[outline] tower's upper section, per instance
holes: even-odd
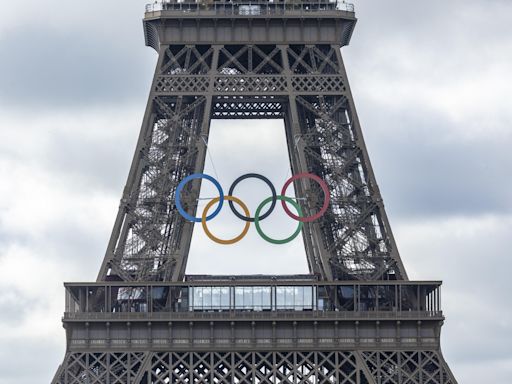
[[[144,20],[145,44],[158,50],[160,45],[177,44],[333,44],[343,46],[349,43],[356,21],[353,5],[339,0],[206,0],[202,1],[190,0],[166,0],[147,5]]]

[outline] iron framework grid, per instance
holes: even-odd
[[[440,310],[439,284],[410,282],[397,249],[365,145],[340,50],[349,43],[356,20],[352,6],[327,0],[307,1],[232,1],[198,2],[173,0],[147,7],[144,23],[145,43],[155,49],[159,55],[139,139],[105,256],[95,284],[66,285],[66,312],[63,319],[67,337],[66,355],[53,380],[53,384],[262,383],[444,384],[456,384],[440,350],[440,332],[444,318]],[[332,204],[320,220],[304,225],[303,234],[310,276],[255,277],[232,278],[184,275],[194,225],[178,215],[174,202],[177,185],[186,175],[203,172],[211,119],[221,119],[284,119],[291,173],[311,172],[323,178],[328,184]],[[235,296],[237,287],[277,285],[269,291],[277,295],[278,285],[297,287],[310,286],[316,300],[311,308],[245,307],[212,308],[197,308],[185,289],[229,286]],[[301,179],[293,185],[306,215],[316,212],[325,197],[317,185]],[[183,202],[188,212],[196,214],[200,182],[190,182],[184,192]],[[357,291],[349,300],[351,283]],[[169,284],[164,290],[151,284]],[[188,287],[171,286],[185,282]]]

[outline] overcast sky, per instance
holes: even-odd
[[[422,1],[396,0],[378,1],[360,0],[355,3],[359,20],[351,44],[343,52],[368,147],[402,257],[412,279],[444,279],[443,304],[447,320],[443,328],[443,351],[460,384],[509,384],[512,373],[512,314],[510,292],[512,209],[511,195],[512,143],[512,0],[440,0]],[[143,114],[157,54],[144,46],[141,22],[145,1],[86,1],[27,0],[0,2],[0,269],[0,384],[49,383],[64,354],[65,335],[60,323],[64,302],[63,281],[94,281],[111,231]],[[245,171],[257,171],[270,177],[279,188],[288,171],[282,122],[245,123],[215,121],[209,147],[223,186]],[[194,236],[187,273],[288,273],[307,271],[300,238],[288,246],[270,247],[252,234],[237,247],[217,248],[198,229]],[[267,149],[262,154],[254,150],[257,140]],[[231,231],[228,213],[222,222]],[[238,192],[248,194],[247,185]]]

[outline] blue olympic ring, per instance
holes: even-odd
[[[221,186],[218,181],[211,176],[206,174],[197,173],[186,177],[180,182],[176,190],[175,199],[176,203],[176,207],[179,212],[183,217],[192,222],[201,222],[203,219],[192,216],[185,211],[181,203],[181,193],[185,185],[191,180],[204,178],[212,182],[217,189],[219,193],[219,203],[217,207],[213,213],[206,217],[206,222],[212,219],[219,214],[222,208],[224,201],[224,193]]]

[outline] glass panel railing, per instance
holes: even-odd
[[[434,314],[441,312],[440,283],[389,282],[380,284],[370,283],[353,283],[327,284],[323,283],[294,285],[257,285],[253,286],[241,285],[224,285],[218,284],[185,286],[174,284],[122,285],[118,283],[101,285],[96,283],[66,285],[66,313],[78,313],[175,312],[270,311],[306,311],[363,313],[368,312],[418,313],[423,312]]]
[[[215,1],[207,3],[190,0],[163,0],[148,4],[144,7],[147,13],[155,12],[168,11],[187,13],[213,12],[216,14],[220,14],[248,16],[253,16],[275,14],[284,14],[288,12],[298,12],[335,11],[354,12],[355,8],[353,4],[342,0],[291,0],[278,1],[258,0],[249,0]]]

